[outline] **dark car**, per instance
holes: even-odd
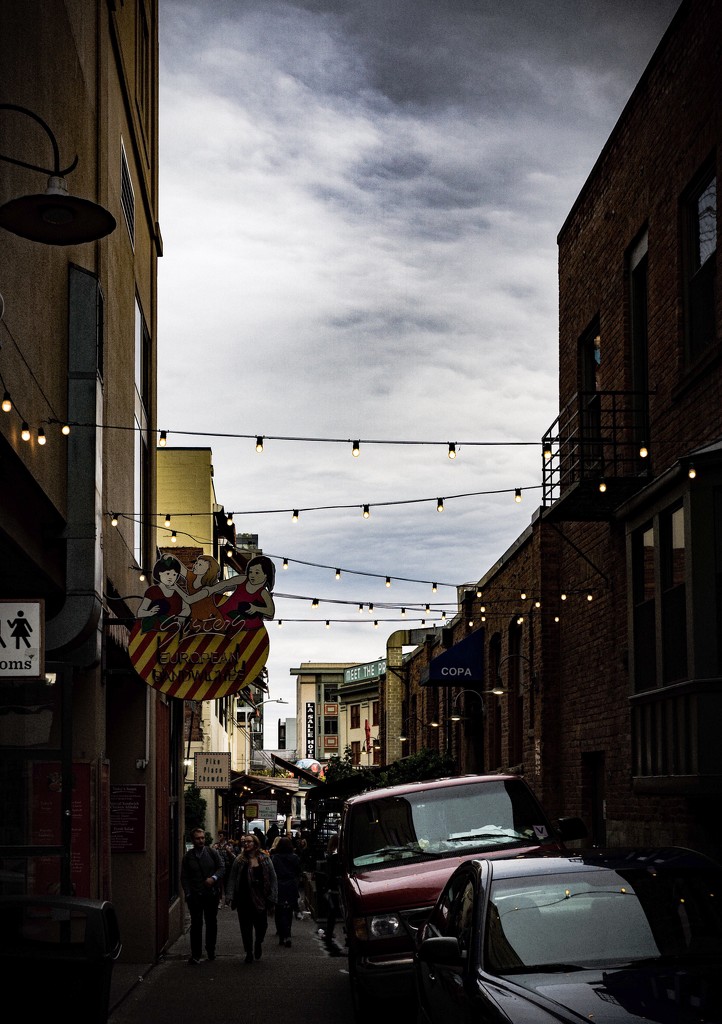
[[[426,924],[419,930],[415,962],[420,1022],[427,1024],[546,1024],[587,1020],[600,1024],[619,1024],[640,1020],[671,1024],[711,1024],[722,1020],[722,866],[689,850],[668,848],[652,850],[588,851],[576,856],[505,860],[469,860],[458,867],[445,886]]]
[[[426,918],[456,865],[474,855],[492,858],[564,852],[564,842],[584,836],[587,832],[581,820],[571,817],[552,824],[524,780],[512,775],[478,776],[472,775],[388,787],[353,797],[346,802],[340,836],[341,892],[349,956],[349,974],[356,1020],[366,1021],[388,994],[413,999],[413,960],[416,930]]]

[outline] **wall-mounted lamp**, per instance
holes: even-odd
[[[93,202],[69,195],[65,177],[77,167],[78,157],[66,168],[60,168],[59,148],[54,135],[43,119],[29,109],[13,104],[2,103],[0,109],[13,111],[26,115],[39,124],[49,138],[53,151],[53,169],[48,169],[0,153],[0,160],[48,175],[48,184],[45,193],[21,196],[0,206],[0,226],[23,238],[51,245],[69,245],[96,241],[113,231],[116,226],[115,218],[104,208]]]

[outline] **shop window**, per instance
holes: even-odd
[[[360,728],[360,705],[356,704],[350,706],[350,729],[356,729]]]
[[[379,702],[378,700],[372,702],[372,726],[379,726],[380,723]]]
[[[352,741],[350,745],[351,749],[351,760],[353,765],[356,766],[360,765],[361,761],[361,745],[360,741]]]
[[[649,525],[640,530],[634,535],[632,555],[633,561],[633,592],[634,670],[635,690],[640,693],[656,686],[656,650],[655,555],[653,526]]]
[[[686,585],[686,561],[684,527],[684,510],[681,506],[660,517],[660,560],[662,595],[662,613],[661,632],[663,647],[664,681],[668,683],[684,679],[687,673]]]

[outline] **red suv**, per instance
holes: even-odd
[[[554,829],[526,782],[514,775],[487,776],[467,776],[408,784],[367,792],[346,801],[340,835],[341,889],[349,954],[349,968],[356,1018],[366,1020],[385,993],[413,992],[412,962],[415,934],[457,864],[471,857],[511,857],[556,854],[563,850],[563,841],[584,837],[587,830],[579,818],[562,819]]]

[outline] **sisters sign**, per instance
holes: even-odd
[[[134,669],[148,684],[168,695],[183,699],[204,700],[215,699],[240,691],[258,677],[268,658],[270,640],[263,621],[273,618],[275,612],[272,594],[275,577],[274,563],[266,556],[256,556],[249,561],[244,574],[219,581],[220,567],[215,559],[204,554],[196,559],[192,569],[187,569],[174,556],[166,555],[153,568],[153,584],[146,590],[130,635],[129,652]]]

